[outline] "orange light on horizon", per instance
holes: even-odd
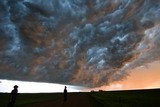
[[[143,89],[147,89],[160,88],[160,62],[156,61],[156,62],[151,63],[146,67],[139,67],[128,72],[132,72],[130,74],[130,76],[126,77],[128,78],[121,81],[115,82],[114,82],[108,86],[103,86],[91,89],[87,90],[89,89],[84,89],[85,91],[88,90],[86,91],[93,90],[97,91],[100,90],[106,90],[104,91],[111,90],[126,90]]]

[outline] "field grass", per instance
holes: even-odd
[[[160,107],[160,90],[158,89],[154,89],[156,90],[141,90],[125,91],[116,91],[100,92],[94,92],[90,93],[91,98],[93,99],[92,102],[93,107],[99,107],[99,104],[102,107]]]
[[[16,103],[16,107],[22,107],[29,104],[34,103],[41,102],[50,101],[54,101],[58,99],[63,97],[62,94],[58,93],[39,93],[37,94],[20,94],[17,96]],[[9,99],[9,94],[4,94],[4,93],[2,94],[1,92],[0,97],[0,107],[7,107],[7,106]]]
[[[86,94],[89,96],[91,104],[94,107],[160,107],[160,89],[155,89],[151,90],[142,90],[124,91],[110,91],[98,92],[80,93],[69,93],[69,95],[75,96],[75,94]],[[17,98],[16,105],[16,107],[21,107],[32,104],[32,103],[36,103],[40,102],[40,103],[52,101],[54,102],[55,101],[58,99],[62,99],[63,98],[63,94],[61,93],[40,93],[38,94],[19,94]],[[7,107],[9,96],[9,94],[6,94],[0,93],[0,107]],[[84,105],[83,107],[85,107]]]

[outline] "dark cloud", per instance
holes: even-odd
[[[127,76],[129,70],[160,59],[158,54],[160,50],[160,34],[159,30],[160,24],[160,4],[159,0],[110,0],[89,0],[91,1],[83,0],[28,0],[7,0],[3,1],[0,1],[0,72],[0,79],[9,79],[33,81],[41,81],[59,83],[70,84],[94,87],[108,84],[111,82],[120,80]]]

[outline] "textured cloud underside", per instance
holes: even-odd
[[[114,81],[120,80],[127,76],[127,70],[135,68],[160,59],[159,53],[160,53],[160,0],[1,0],[0,3],[0,79],[9,79],[33,81],[41,81],[59,83],[78,85],[94,87],[108,84]]]

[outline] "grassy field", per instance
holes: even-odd
[[[114,91],[94,92],[84,93],[82,94],[87,94],[89,97],[91,104],[94,107],[160,107],[160,89],[155,89],[153,90],[142,90],[124,91]],[[16,105],[16,107],[22,107],[26,105],[30,105],[30,104],[39,102],[41,103],[51,101],[55,101],[63,98],[63,94],[57,93],[48,93],[44,94],[40,93],[41,94],[19,94],[17,98]],[[9,98],[9,94],[2,94],[1,92],[0,97],[0,107],[7,107],[8,100]],[[77,93],[70,93],[68,94],[73,96]],[[77,94],[81,94],[83,93],[79,93]],[[85,107],[84,105],[83,107]]]
[[[16,103],[16,107],[22,107],[26,105],[28,105],[32,103],[43,102],[50,101],[54,101],[58,99],[63,97],[62,94],[58,93],[40,93],[36,94],[19,94],[17,97]],[[7,107],[8,102],[9,98],[9,94],[0,94],[0,107]]]
[[[117,91],[113,92],[115,91],[101,92],[94,92],[90,93],[90,95],[92,99],[92,103],[94,106],[92,107],[98,107],[100,105],[102,107],[160,107],[160,89],[156,89],[154,90],[141,90],[125,91]]]

